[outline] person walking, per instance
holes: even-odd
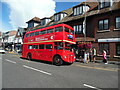
[[[97,49],[93,48],[93,62],[95,62],[96,58],[96,50]]]
[[[91,63],[92,61],[92,57],[93,51],[92,53],[92,48],[90,48],[89,53],[89,59]]]
[[[108,64],[107,60],[107,56],[106,51],[107,50],[103,49],[103,62],[106,64]]]

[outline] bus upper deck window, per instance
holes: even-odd
[[[46,34],[47,33],[46,30],[44,30],[40,32],[42,33],[40,34]]]
[[[26,37],[29,37],[29,34],[26,34]]]
[[[62,32],[63,30],[63,28],[61,27],[56,27],[55,30],[55,32]]]
[[[39,32],[35,32],[35,35],[39,35]]]
[[[69,28],[66,28],[65,26],[65,32],[68,32],[69,34]]]
[[[74,34],[74,30],[70,30],[70,33],[73,34]]]
[[[55,29],[49,29],[48,28],[47,33],[53,33],[53,30]]]
[[[34,32],[29,34],[31,35],[29,36],[34,36]]]

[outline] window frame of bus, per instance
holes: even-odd
[[[45,44],[39,44],[39,49],[45,49]],[[40,47],[40,45],[43,45],[43,48]]]
[[[35,31],[35,36],[39,35],[39,31],[37,31],[36,33]]]
[[[64,27],[64,31],[69,33],[74,34],[74,31],[66,27]],[[68,31],[65,30],[68,29]]]
[[[29,37],[30,34],[26,34],[26,37]]]
[[[54,28],[50,28],[52,29],[47,29],[47,33],[49,34],[49,33],[53,33],[54,32]],[[48,32],[49,30],[50,32]],[[51,31],[52,31],[53,32],[51,32]]]
[[[55,32],[62,32],[63,31],[63,26],[58,26],[60,27],[55,27]],[[62,29],[57,30],[57,28],[62,28]]]
[[[53,45],[52,44],[47,44],[45,45],[46,49],[53,49]],[[50,47],[52,48],[48,48],[49,45],[51,45]],[[52,46],[52,47],[51,47]]]
[[[38,45],[33,45],[33,49],[38,49]]]
[[[39,35],[47,34],[47,30],[43,30],[39,32],[41,34]],[[44,32],[46,33],[41,33]]]
[[[35,36],[35,33],[33,31],[31,34],[30,32],[30,37]]]
[[[28,49],[33,49],[33,45],[29,45],[28,48]],[[30,47],[31,47],[32,48],[30,48]]]

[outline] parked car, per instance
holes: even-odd
[[[0,50],[0,54],[5,54],[5,50],[1,49]]]

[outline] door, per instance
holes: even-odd
[[[45,59],[48,61],[52,61],[53,51],[53,45],[51,44],[46,44],[46,49],[45,50],[46,54],[45,55]]]

